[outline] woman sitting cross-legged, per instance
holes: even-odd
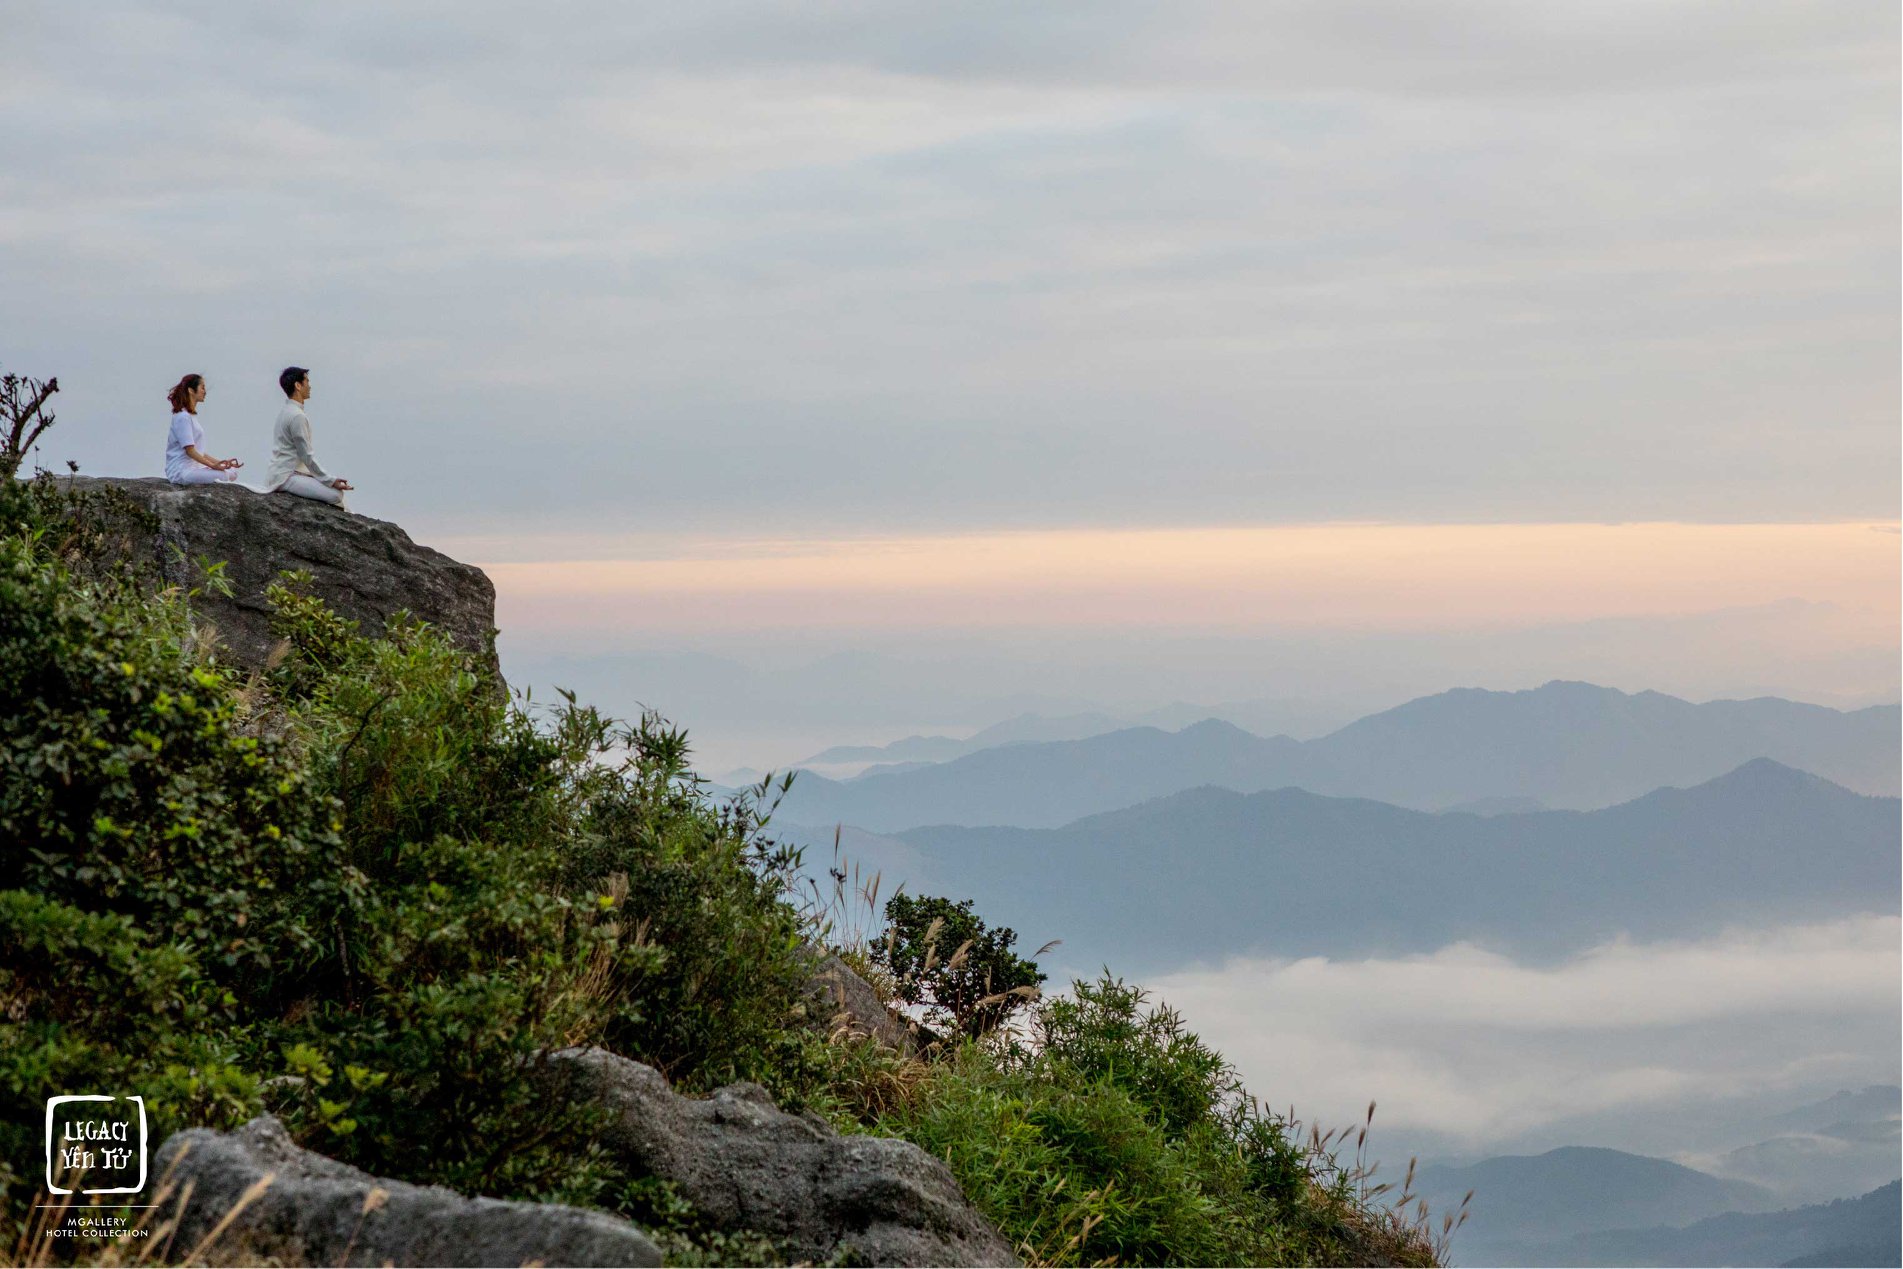
[[[174,410],[166,448],[165,475],[175,485],[187,485],[231,482],[237,480],[237,469],[243,465],[239,460],[214,458],[203,452],[204,431],[197,418],[197,406],[205,400],[207,392],[204,376],[187,373],[169,393],[168,399]]]

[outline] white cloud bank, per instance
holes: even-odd
[[[1531,966],[1460,944],[1420,957],[1348,961],[1243,959],[1154,979],[1150,985],[1239,1066],[1251,1088],[1278,1106],[1291,1103],[1303,1119],[1332,1126],[1357,1120],[1371,1098],[1379,1102],[1376,1130],[1483,1150],[1572,1123],[1669,1114],[1686,1105],[1738,1100],[1775,1110],[1825,1088],[1896,1082],[1899,1069],[1899,920],[1869,915],[1822,924],[1739,931],[1701,942],[1611,943],[1552,967]]]

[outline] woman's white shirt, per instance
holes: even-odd
[[[173,415],[167,441],[165,471],[167,479],[176,482],[184,472],[199,464],[185,452],[188,447],[203,449],[204,431],[194,414],[181,410]]]

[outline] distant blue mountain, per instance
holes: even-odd
[[[1903,1236],[1899,1236],[1903,1186],[1894,1181],[1861,1196],[1773,1212],[1720,1214],[1682,1226],[1662,1224],[1649,1228],[1628,1228],[1576,1233],[1565,1237],[1471,1237],[1468,1230],[1454,1238],[1452,1263],[1464,1266],[1776,1266],[1801,1267],[1896,1266],[1903,1263]]]
[[[1722,1176],[1759,1183],[1780,1194],[1786,1206],[1863,1192],[1898,1173],[1899,1146],[1903,1146],[1903,1088],[1890,1084],[1838,1092],[1828,1099],[1744,1125],[1755,1139],[1726,1151],[1705,1156],[1699,1166]]]
[[[1839,1091],[1828,1098],[1784,1112],[1766,1121],[1768,1126],[1803,1131],[1829,1132],[1838,1125],[1896,1121],[1899,1116],[1899,1104],[1903,1099],[1903,1087],[1893,1084],[1869,1085],[1861,1089]]]
[[[1213,718],[1265,735],[1280,728],[1311,736],[1333,729],[1352,714],[1339,708],[1311,701],[1265,698],[1212,705],[1198,705],[1181,701],[1132,715],[1114,715],[1100,711],[1055,715],[1024,712],[961,739],[943,735],[912,735],[884,745],[842,745],[828,748],[794,765],[821,768],[861,763],[880,764],[944,762],[980,750],[1008,745],[1082,739],[1145,726],[1171,732]]]
[[[1205,784],[1246,793],[1287,787],[1426,810],[1476,803],[1494,810],[1535,801],[1549,807],[1584,809],[1613,805],[1665,785],[1694,786],[1759,757],[1818,774],[1855,791],[1892,796],[1898,792],[1900,711],[1893,705],[1847,712],[1772,698],[1695,704],[1654,692],[1631,694],[1583,683],[1554,682],[1532,691],[1503,692],[1463,689],[1426,697],[1366,718],[1312,741],[1257,736],[1213,719],[1172,732],[1144,726],[1074,740],[1012,744],[913,769],[873,773],[846,783],[804,772],[781,809],[783,819],[810,825],[843,823],[878,832],[935,824],[1053,826]]]
[[[1850,912],[1896,912],[1899,892],[1899,801],[1859,794],[1762,758],[1691,789],[1661,789],[1613,808],[1490,816],[1421,812],[1363,799],[1330,798],[1293,788],[1250,794],[1212,788],[1189,790],[1052,829],[928,827],[882,837],[844,836],[847,854],[884,872],[885,885],[971,898],[992,922],[1013,926],[1033,946],[1053,937],[1067,939],[1070,953],[1138,972],[1250,951],[1286,955],[1403,953],[1470,939],[1534,956],[1557,955],[1624,934],[1682,937],[1745,921],[1822,919]],[[830,828],[810,838],[831,842]]]
[[[1099,712],[1052,716],[1024,713],[983,729],[964,739],[941,735],[908,737],[880,746],[834,745],[797,765],[823,766],[852,763],[942,762],[984,749],[1007,745],[1080,739],[1126,728],[1130,722]]]
[[[1594,1230],[1684,1224],[1726,1212],[1767,1210],[1775,1206],[1769,1193],[1754,1185],[1721,1179],[1663,1159],[1600,1148],[1567,1146],[1534,1156],[1501,1156],[1463,1167],[1422,1166],[1413,1188],[1428,1200],[1430,1211],[1452,1212],[1469,1190],[1473,1191],[1464,1233],[1470,1243],[1535,1233],[1544,1239]]]

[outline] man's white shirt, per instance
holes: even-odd
[[[312,448],[310,422],[301,404],[288,398],[274,425],[272,460],[265,482],[267,490],[279,490],[294,474],[305,474],[327,484],[334,479],[316,460]]]

